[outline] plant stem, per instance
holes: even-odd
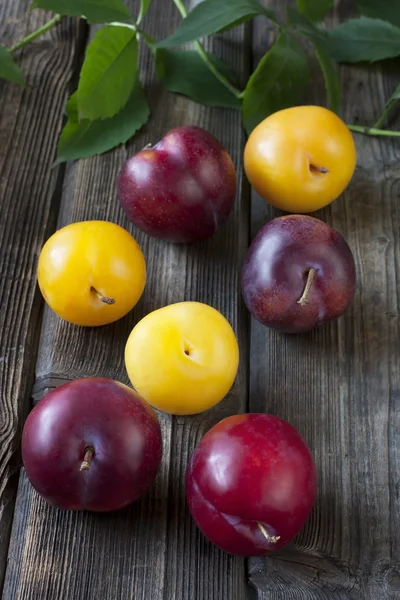
[[[316,274],[316,270],[314,268],[310,268],[308,271],[306,285],[302,295],[298,302],[301,306],[305,306],[308,302],[308,297],[311,287],[313,281]]]
[[[139,25],[140,25],[143,19],[143,5],[141,2],[141,5],[138,17],[137,16],[136,24]]]
[[[199,41],[195,41],[194,46],[197,52],[209,69],[220,82],[228,89],[238,98],[242,98],[242,92],[232,84],[229,81],[216,67]],[[180,13],[184,19],[187,15],[186,8],[181,0],[173,0],[173,1]]]
[[[156,42],[155,39],[145,32],[139,29],[138,28],[138,32],[139,36],[143,37],[143,38],[150,47],[151,49],[155,44],[156,46]]]
[[[94,455],[94,451],[93,447],[89,446],[85,448],[85,453],[83,462],[81,463],[80,470],[81,471],[86,470],[84,471],[90,470],[91,465],[91,461]]]
[[[38,37],[42,35],[52,28],[60,23],[62,19],[62,15],[56,15],[52,19],[42,26],[18,42],[12,46],[8,49],[9,53],[13,53],[31,42]]]
[[[104,296],[102,296],[92,285],[91,288],[91,292],[95,293],[95,294],[101,302],[102,302],[109,305],[115,304],[115,300],[116,299]]]
[[[400,137],[400,131],[396,131],[379,129],[373,127],[353,125],[347,125],[350,130],[359,133],[375,136],[389,136]]]
[[[195,41],[194,45],[199,55],[208,67],[209,69],[222,84],[228,89],[238,98],[242,98],[242,92],[229,82],[229,80],[223,76],[215,66],[202,46],[199,41]]]
[[[373,128],[375,128],[379,129],[385,121],[387,118],[389,114],[393,109],[400,101],[400,99],[395,98],[391,102],[390,101],[381,115],[373,126]]]
[[[111,26],[116,26],[125,27],[132,30],[136,33],[140,32],[139,31],[137,27],[136,23],[128,23],[120,22],[116,21],[118,22],[112,22],[108,24]]]

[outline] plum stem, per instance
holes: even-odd
[[[327,168],[325,167],[317,167],[316,165],[310,164],[309,169],[313,172],[317,172],[323,174],[325,174],[329,172]]]
[[[298,302],[301,306],[305,306],[308,302],[308,297],[312,283],[314,279],[316,272],[315,268],[310,268],[308,271],[307,281],[302,295]]]
[[[280,536],[270,536],[262,524],[258,522],[258,526],[264,536],[269,543],[271,543],[275,544],[280,538]]]
[[[104,296],[102,296],[92,285],[91,288],[91,292],[95,293],[99,300],[104,303],[110,305],[115,304],[115,300],[116,299]]]
[[[85,453],[83,462],[81,463],[80,470],[81,471],[86,470],[84,471],[90,470],[91,464],[91,459],[92,459],[94,455],[94,451],[93,447],[89,446],[85,448]]]

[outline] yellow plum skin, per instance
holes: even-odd
[[[134,238],[123,228],[113,223],[105,221],[85,221],[71,224],[57,231],[47,240],[40,254],[38,266],[38,283],[44,299],[53,311],[64,320],[80,326],[99,326],[111,323],[126,315],[137,303],[141,296],[146,282],[146,269],[145,260],[141,250]],[[99,296],[109,298],[109,303],[102,301]]]
[[[342,120],[330,110],[317,106],[298,106],[279,111],[268,117],[257,126],[250,135],[245,147],[244,156],[244,167],[249,182],[261,197],[277,208],[290,213],[307,213],[315,211],[331,203],[342,193],[349,183],[355,170],[356,160],[356,150],[351,132]]]
[[[144,317],[133,329],[128,339],[125,350],[125,362],[130,381],[137,392],[155,408],[164,412],[177,415],[189,415],[203,412],[220,402],[230,390],[237,374],[239,359],[238,344],[232,327],[222,314],[210,306],[199,302],[180,302],[157,310]]]

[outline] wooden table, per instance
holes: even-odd
[[[395,599],[400,597],[400,339],[399,316],[400,256],[400,144],[389,139],[357,137],[358,165],[350,187],[334,204],[316,214],[344,235],[353,249],[359,282],[353,307],[342,319],[307,335],[287,336],[270,331],[250,319],[239,293],[239,270],[250,239],[264,222],[279,213],[251,193],[242,171],[244,137],[238,113],[231,110],[211,109],[165,92],[155,83],[153,62],[147,51],[142,54],[141,65],[152,107],[152,120],[130,144],[105,155],[52,169],[65,100],[76,84],[76,76],[90,32],[79,20],[65,19],[60,26],[24,49],[18,57],[31,89],[0,82],[1,325],[0,330],[0,587],[4,600],[241,600]],[[123,362],[123,346],[132,327],[146,312],[183,299],[205,301],[223,312],[235,328],[241,348],[241,367],[232,392],[216,409],[189,419],[160,415],[164,442],[163,465],[153,487],[140,501],[117,514],[101,515],[63,512],[47,505],[32,489],[20,467],[20,432],[33,401],[39,401],[47,391],[74,378],[97,375],[128,382]],[[311,447],[319,470],[319,495],[308,523],[290,547],[270,558],[247,561],[224,554],[205,540],[190,518],[184,496],[184,473],[189,455],[205,431],[223,417],[240,411],[275,412],[298,427]],[[196,124],[213,132],[229,150],[239,171],[239,192],[233,214],[226,225],[207,243],[186,247],[164,244],[135,231],[121,212],[115,194],[116,175],[125,158],[179,124]],[[57,227],[84,219],[107,219],[121,224],[136,235],[148,262],[148,283],[142,300],[134,311],[116,324],[98,329],[73,327],[57,318],[44,305],[36,284],[36,264],[42,244]],[[342,115],[347,122],[371,123],[398,82],[399,70],[392,62],[382,67],[341,67]],[[251,64],[267,49],[272,33],[266,21],[240,27],[209,42],[209,46],[232,66],[244,84]],[[27,12],[31,0],[2,0],[0,7],[0,42],[8,46],[50,18],[41,11]],[[158,40],[172,32],[181,18],[170,0],[154,0],[145,26]],[[309,101],[324,104],[324,93],[320,75],[315,71]],[[348,2],[342,2],[328,24],[348,16]],[[284,2],[268,2],[282,9]]]

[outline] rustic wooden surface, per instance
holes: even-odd
[[[20,462],[19,450],[21,429],[29,409],[37,347],[40,330],[39,321],[42,303],[36,288],[36,262],[41,246],[54,226],[60,198],[63,168],[51,170],[57,137],[63,118],[63,111],[80,37],[77,21],[65,21],[63,25],[32,44],[29,49],[18,54],[30,90],[0,80],[0,290],[0,490],[0,591],[2,586],[15,500]],[[47,20],[48,15],[36,11],[28,14],[29,0],[0,2],[0,43],[11,45]]]
[[[50,171],[66,96],[71,88],[86,31],[74,20],[65,20],[63,25],[22,52],[22,65],[32,89],[28,91],[0,82],[1,329],[0,482],[0,592],[7,559],[3,599],[12,600],[241,600],[400,599],[400,483],[400,346],[399,315],[400,261],[399,142],[357,136],[358,166],[351,186],[338,201],[317,215],[343,233],[355,253],[359,283],[353,307],[341,320],[308,335],[280,336],[250,320],[241,300],[238,282],[239,269],[251,235],[278,212],[253,195],[251,216],[248,184],[242,178],[241,160],[244,140],[238,115],[233,111],[207,108],[163,92],[154,82],[153,66],[148,52],[140,57],[153,112],[150,122],[127,148]],[[38,402],[48,390],[76,377],[100,375],[127,382],[122,353],[130,329],[144,314],[172,302],[195,299],[209,303],[223,312],[234,326],[242,350],[239,377],[228,399],[213,411],[188,419],[161,415],[164,445],[163,465],[153,487],[138,503],[113,515],[67,513],[50,507],[39,498],[21,471],[14,513],[21,428],[32,397]],[[290,420],[302,433],[312,448],[319,470],[319,496],[309,522],[291,546],[270,558],[246,561],[225,555],[206,541],[190,519],[184,497],[184,473],[189,454],[205,431],[222,417],[249,409],[253,411],[272,412]],[[128,155],[159,138],[173,126],[191,123],[207,128],[219,138],[232,154],[239,173],[239,191],[235,210],[228,222],[210,241],[186,248],[163,244],[137,232],[120,211],[114,192],[118,169]],[[41,328],[39,320],[43,304],[36,288],[36,261],[42,243],[54,229],[70,222],[95,218],[118,222],[135,234],[146,256],[149,282],[137,309],[116,324],[98,329],[77,328],[62,322],[45,307]],[[348,122],[372,122],[397,83],[399,70],[391,63],[380,69],[341,67],[343,117]],[[271,41],[271,30],[264,19],[254,26],[251,45],[248,25],[211,41],[211,45],[245,81],[252,55],[255,62]],[[27,0],[4,0],[0,5],[0,42],[8,45],[45,20],[47,15],[36,11],[26,18]],[[154,0],[145,25],[157,39],[173,31],[180,18],[175,8],[164,0]],[[324,104],[322,80],[316,75],[309,101]],[[335,23],[349,15],[348,3],[342,2],[327,22]],[[285,3],[267,0],[263,3],[283,9]]]
[[[357,289],[353,307],[344,317],[328,326],[305,335],[287,336],[270,331],[255,322],[251,323],[250,368],[250,410],[277,414],[288,420],[301,431],[313,451],[319,471],[319,495],[309,522],[291,546],[267,560],[254,559],[249,562],[250,581],[258,591],[258,600],[371,600],[400,598],[400,483],[400,321],[399,316],[400,268],[400,143],[381,138],[366,138],[355,134],[358,155],[356,171],[351,185],[335,203],[314,215],[330,224],[346,238],[355,255],[357,271]],[[391,63],[382,68],[340,67],[343,94],[341,115],[347,123],[372,123],[379,115],[386,100],[398,84],[399,70]],[[251,223],[252,236],[268,220],[279,214],[254,195]],[[256,57],[265,50],[271,31],[260,23],[253,31],[253,50]],[[350,16],[349,3],[341,2],[326,21],[331,26]],[[315,74],[310,103],[324,103],[324,88],[317,70]],[[283,8],[283,2],[265,2],[266,5]],[[390,124],[398,130],[400,122],[399,117]]]
[[[242,600],[246,593],[245,565],[243,560],[227,556],[203,539],[189,515],[184,496],[184,474],[189,454],[207,429],[226,415],[245,410],[247,394],[247,316],[238,295],[226,290],[238,290],[239,269],[248,245],[249,191],[247,186],[242,190],[241,158],[244,140],[239,114],[233,111],[213,110],[165,93],[154,84],[153,65],[148,52],[141,56],[141,70],[150,89],[153,119],[129,147],[69,166],[65,176],[58,227],[70,222],[93,218],[118,222],[134,233],[144,252],[148,268],[148,282],[144,296],[135,311],[116,324],[99,329],[78,328],[63,322],[45,309],[36,368],[35,398],[39,399],[48,388],[77,377],[99,375],[127,382],[123,359],[125,342],[134,324],[147,312],[176,301],[195,299],[209,303],[224,313],[235,328],[242,348],[242,365],[235,386],[227,400],[213,411],[188,419],[161,416],[164,450],[162,467],[153,488],[143,499],[124,511],[111,515],[68,514],[50,507],[34,493],[22,474],[20,483],[4,593],[5,599],[126,599],[200,598]],[[118,170],[128,155],[157,140],[171,128],[181,124],[196,124],[209,130],[220,139],[232,155],[238,170],[240,191],[234,212],[226,225],[208,242],[190,247],[163,244],[135,231],[123,214],[116,199],[115,186]],[[181,20],[174,5],[160,0],[152,5],[147,21],[149,33],[157,38],[166,37]],[[219,48],[235,70],[244,77],[250,52],[243,27],[229,35],[230,45]]]

